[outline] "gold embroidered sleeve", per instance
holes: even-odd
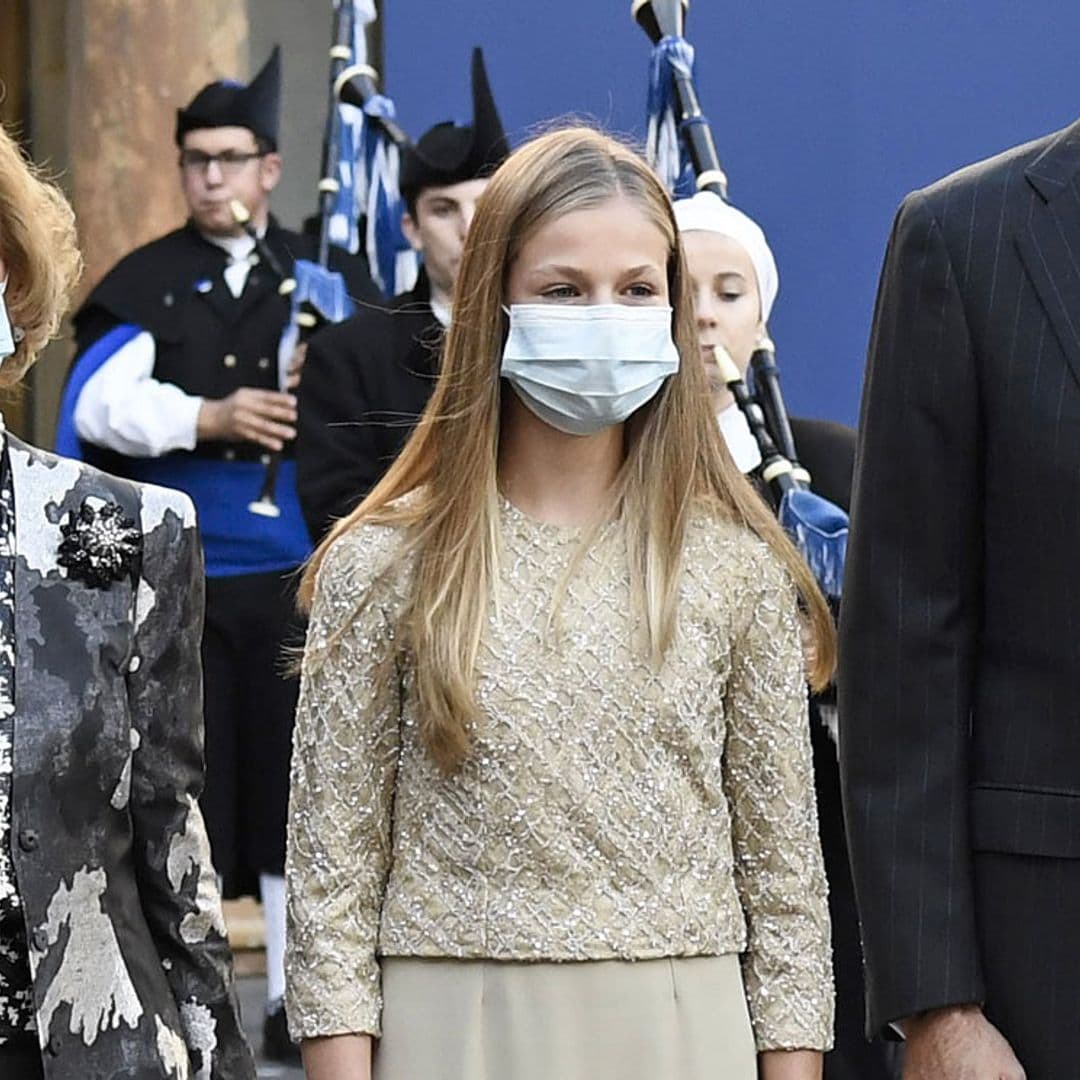
[[[827,1049],[832,1041],[833,996],[827,890],[818,830],[803,655],[793,589],[776,560],[763,554],[758,590],[752,590],[744,630],[734,649],[727,704],[728,726],[724,756],[727,796],[731,810],[736,882],[747,925],[748,942],[742,968],[758,1051],[774,1049]]]
[[[331,548],[319,573],[305,651],[293,749],[287,856],[287,1010],[293,1037],[303,1038],[348,1033],[380,1034],[381,990],[376,948],[379,915],[390,862],[392,801],[398,761],[400,698],[392,622],[380,601],[380,588],[371,589],[372,573],[381,545],[366,530],[343,538]],[[357,606],[370,591],[374,593],[362,607]]]

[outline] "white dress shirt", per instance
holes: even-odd
[[[156,346],[153,336],[145,330],[119,348],[89,379],[80,393],[74,412],[74,424],[80,439],[131,457],[157,457],[175,450],[193,450],[197,442],[197,420],[204,398],[188,394],[177,385],[155,379]],[[247,233],[234,237],[204,236],[207,240],[226,251],[230,257],[223,278],[232,295],[237,298],[241,295],[251,269],[255,241]]]

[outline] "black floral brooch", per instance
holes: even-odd
[[[142,537],[133,520],[125,515],[123,507],[112,501],[95,507],[87,498],[77,512],[71,511],[60,527],[63,538],[59,547],[58,564],[66,570],[68,578],[81,581],[92,588],[105,588],[135,571],[141,553]]]

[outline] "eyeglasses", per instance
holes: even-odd
[[[180,167],[188,172],[205,174],[212,163],[217,164],[224,177],[235,177],[250,161],[264,157],[266,153],[261,151],[249,152],[226,150],[216,154],[209,154],[200,150],[186,149],[181,151],[179,158]]]

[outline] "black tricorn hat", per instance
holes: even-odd
[[[471,73],[473,105],[473,124],[468,126],[459,126],[450,121],[438,124],[428,130],[418,141],[403,152],[399,185],[403,197],[411,204],[423,188],[449,185],[485,176],[494,171],[508,155],[510,150],[493,98],[484,63],[482,49],[473,48]]]
[[[229,80],[219,80],[209,84],[199,91],[186,108],[178,110],[175,137],[177,145],[181,144],[185,134],[194,129],[234,126],[247,128],[276,151],[279,131],[281,85],[280,48],[276,45],[266,63],[248,85]]]

